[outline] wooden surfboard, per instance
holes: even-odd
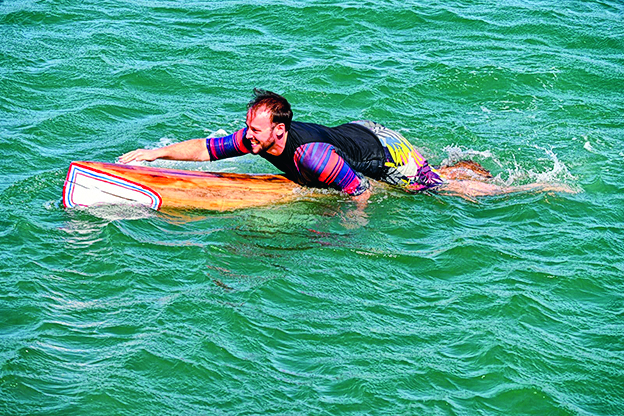
[[[190,209],[200,209],[220,211],[226,211],[265,205],[292,200],[301,195],[303,188],[281,175],[259,174],[215,173],[93,162],[72,162],[69,168],[63,191],[63,203],[66,208],[78,206],[92,206],[112,204],[129,204],[146,206],[156,210],[163,208]]]

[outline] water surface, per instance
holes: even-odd
[[[4,414],[507,414],[616,415],[624,408],[623,198],[624,8],[618,1],[515,2],[277,1],[174,2],[170,1],[6,1],[0,2],[0,412]],[[408,195],[392,190],[378,190],[362,217],[354,217],[352,202],[337,194],[278,206],[230,212],[153,212],[137,208],[63,209],[60,198],[67,167],[72,160],[112,161],[126,151],[237,130],[244,125],[245,106],[255,86],[282,93],[292,102],[296,120],[334,125],[356,119],[373,119],[403,133],[434,165],[468,157],[490,169],[499,183],[515,185],[539,181],[568,184],[581,192],[574,194],[522,194],[481,199],[476,203],[448,196]],[[238,172],[276,172],[265,161],[250,156],[207,164],[156,161],[155,166]]]

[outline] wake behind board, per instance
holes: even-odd
[[[221,173],[204,172],[93,162],[72,162],[69,168],[63,191],[63,203],[66,208],[78,206],[92,206],[112,204],[129,204],[146,206],[156,210],[163,208],[190,209],[198,209],[226,211],[294,200],[300,193],[301,187],[281,175]]]

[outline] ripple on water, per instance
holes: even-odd
[[[0,8],[0,43],[0,110],[8,114],[0,122],[3,182],[0,197],[2,252],[0,277],[0,363],[1,407],[26,413],[279,413],[514,414],[617,414],[622,401],[622,299],[620,147],[621,6],[612,1],[586,2],[555,9],[544,4],[459,4],[423,5],[369,2],[251,4],[243,2],[176,4],[170,2],[84,3],[55,7],[51,2],[4,2]],[[358,218],[347,200],[330,192],[323,201],[305,197],[296,203],[224,214],[202,212],[165,213],[123,208],[63,210],[58,202],[69,159],[112,160],[126,149],[160,146],[222,130],[229,134],[244,126],[245,101],[254,85],[284,93],[293,103],[297,120],[335,124],[363,117],[378,120],[404,134],[434,163],[471,157],[493,171],[498,183],[515,185],[537,180],[578,185],[585,192],[573,195],[534,193],[485,198],[475,203],[443,195],[409,195],[381,188]],[[273,168],[251,157],[192,168],[260,172]]]

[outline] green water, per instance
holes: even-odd
[[[0,7],[0,415],[237,414],[624,415],[624,262],[623,257],[624,5],[617,0],[496,2],[300,1],[1,1]],[[60,195],[68,164],[74,160],[114,161],[118,155],[138,147],[151,147],[241,129],[253,86],[282,93],[292,102],[296,120],[334,125],[356,119],[372,119],[401,132],[435,164],[468,157],[491,169],[500,184],[521,184],[539,181],[568,184],[581,192],[574,194],[519,194],[471,202],[449,196],[409,195],[391,190],[377,191],[362,217],[354,217],[352,203],[340,195],[230,213],[150,211],[117,207],[88,210],[63,210]],[[155,162],[155,166],[241,172],[275,172],[261,158],[247,157],[210,164]]]

